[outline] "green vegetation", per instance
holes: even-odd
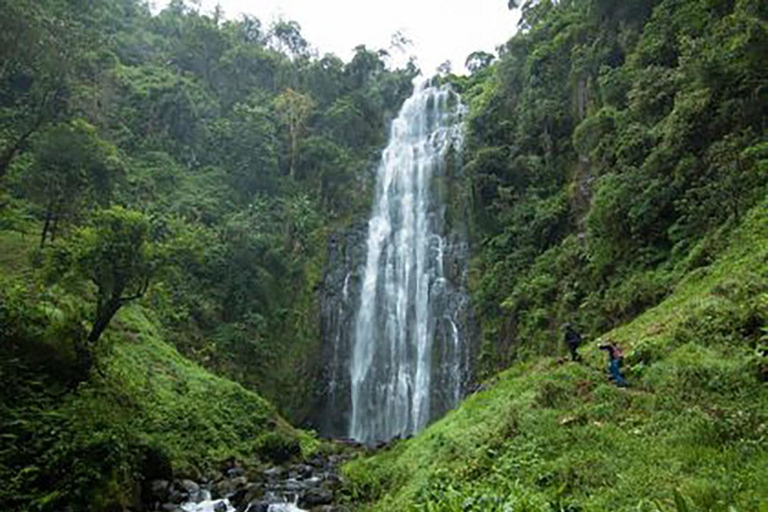
[[[358,46],[350,62],[314,53],[295,22],[282,20],[267,28],[251,16],[232,21],[173,0],[155,16],[141,0],[0,0],[0,422],[0,501],[7,510],[120,510],[140,506],[141,482],[177,475],[199,476],[232,457],[255,466],[313,452],[319,442],[288,424],[306,421],[321,383],[319,296],[329,237],[369,213],[373,170],[387,136],[385,128],[411,90],[416,68],[391,69],[385,51]],[[475,370],[484,388],[419,436],[346,466],[348,502],[363,509],[432,511],[764,510],[768,505],[768,215],[768,4],[763,0],[510,0],[523,11],[518,33],[494,56],[478,50],[466,59],[471,75],[457,78],[445,63],[441,79],[453,82],[469,107],[466,141],[459,168],[433,187],[445,204],[449,230],[468,220],[471,240],[470,289],[480,329]],[[616,340],[626,351],[627,391],[608,384],[598,341]],[[564,363],[561,325],[568,320],[585,335],[584,365]]]
[[[0,0],[0,245],[0,368],[4,383],[0,405],[0,498],[9,510],[117,510],[137,504],[138,483],[171,473],[196,476],[232,457],[254,464],[292,456],[316,443],[281,420],[278,412],[298,423],[306,420],[321,382],[318,293],[329,234],[368,209],[373,167],[386,138],[385,126],[410,91],[415,68],[391,70],[384,61],[387,52],[358,47],[350,63],[331,55],[315,56],[296,22],[281,21],[268,28],[251,16],[226,21],[219,10],[209,14],[176,0],[155,16],[141,0]]]
[[[42,290],[31,296],[28,290],[4,286],[1,314],[4,344],[0,367],[4,381],[0,404],[3,420],[3,440],[0,496],[8,510],[27,509],[55,510],[65,506],[80,510],[96,510],[140,504],[137,482],[176,475],[197,475],[232,457],[256,465],[275,457],[277,444],[294,453],[314,448],[312,437],[291,428],[265,400],[236,383],[213,376],[177,353],[159,334],[156,325],[139,305],[123,308],[99,345],[98,369],[84,382],[78,362],[75,343],[85,335],[79,300]]]
[[[765,334],[768,323],[768,131],[768,71],[761,56],[768,54],[768,13],[764,2],[749,0],[569,0],[520,2],[523,14],[519,33],[503,46],[494,64],[479,52],[468,59],[471,77],[446,77],[460,88],[470,108],[464,175],[472,213],[471,293],[482,330],[477,367],[483,390],[470,396],[461,407],[413,439],[399,442],[383,453],[347,465],[349,498],[367,510],[461,511],[762,510],[768,507],[768,451],[768,400]],[[614,340],[627,351],[624,363],[630,389],[618,389],[607,381],[605,355],[597,349],[598,342]],[[585,335],[584,366],[565,362],[562,324],[568,321]]]
[[[472,193],[475,246],[472,289],[483,330],[481,367],[486,377],[517,358],[551,354],[559,349],[560,327],[566,320],[593,337],[632,319],[667,296],[687,272],[712,262],[747,210],[765,195],[768,181],[768,143],[766,135],[768,69],[760,56],[768,53],[768,13],[761,1],[675,0],[579,0],[556,2],[524,2],[520,33],[502,47],[499,60],[490,67],[480,67],[471,77],[455,78],[471,108],[466,153],[466,187]]]
[[[763,510],[768,504],[768,488],[764,476],[768,471],[768,390],[760,353],[755,350],[761,327],[768,325],[768,203],[763,202],[749,214],[744,226],[729,238],[731,247],[714,263],[690,274],[666,300],[629,323],[602,336],[601,340],[615,340],[626,349],[625,371],[632,388],[620,390],[607,381],[603,354],[597,348],[598,340],[583,347],[584,365],[543,358],[514,365],[467,399],[463,405],[413,439],[401,442],[375,457],[355,461],[346,467],[350,497],[369,502],[369,510],[460,511],[637,510],[683,510],[675,501],[682,500],[690,510]]]
[[[143,297],[169,340],[187,357],[268,397],[296,423],[306,419],[318,376],[317,297],[328,233],[369,208],[372,170],[386,137],[385,126],[410,91],[415,68],[392,70],[384,63],[386,52],[359,47],[348,64],[332,55],[314,56],[297,23],[282,21],[266,28],[253,16],[227,22],[218,11],[208,15],[177,0],[154,17],[140,0],[103,0],[86,2],[2,2],[3,55],[0,70],[0,227],[6,240],[12,231],[39,234],[41,252],[34,257],[35,265],[53,264],[55,271],[46,273],[50,285],[55,274],[73,284],[74,266],[99,289],[91,337],[98,337],[122,302]],[[103,209],[127,221],[142,216],[137,252],[153,252],[152,260],[130,262],[128,254],[111,269],[92,260],[108,260],[133,244],[125,223],[104,221]],[[97,244],[110,239],[111,248],[80,255],[89,237]]]

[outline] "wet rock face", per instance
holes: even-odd
[[[340,465],[347,458],[337,455],[317,456],[302,463],[271,467],[260,470],[247,470],[237,465],[214,472],[203,482],[198,483],[188,479],[171,481],[159,480],[148,482],[151,500],[143,508],[148,511],[193,512],[272,512],[308,510],[312,511],[339,512],[346,510],[336,504],[342,481],[339,475]]]
[[[355,314],[359,308],[361,281],[366,261],[367,222],[361,222],[353,226],[333,234],[328,241],[328,261],[324,272],[323,283],[319,292],[321,296],[321,333],[323,344],[323,367],[322,386],[315,405],[312,423],[324,437],[341,438],[348,436],[351,410],[350,358],[352,353]]]

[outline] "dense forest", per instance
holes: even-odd
[[[0,378],[0,499],[7,510],[142,510],[149,481],[179,477],[201,478],[227,460],[259,467],[337,450],[310,431],[324,387],[321,289],[332,238],[369,218],[377,168],[390,126],[420,73],[413,61],[397,68],[392,57],[407,41],[394,37],[392,49],[356,48],[350,61],[316,52],[292,20],[265,25],[256,17],[227,18],[219,8],[211,14],[177,0],[155,14],[140,0],[0,0]],[[509,7],[523,12],[516,34],[493,55],[478,51],[467,57],[468,76],[453,75],[446,65],[436,79],[458,91],[468,108],[460,169],[453,169],[446,196],[449,217],[465,219],[469,238],[469,289],[478,335],[473,341],[473,394],[464,405],[419,435],[346,465],[337,510],[679,510],[765,510],[768,500],[768,366],[768,3],[756,0],[512,0]],[[622,343],[629,391],[606,384],[596,340]],[[568,321],[584,335],[584,365],[565,364],[562,326]]]
[[[373,172],[386,136],[386,124],[411,90],[415,68],[389,69],[386,51],[358,47],[349,63],[331,55],[317,56],[294,21],[278,22],[268,28],[255,18],[225,20],[220,13],[207,14],[176,0],[154,17],[143,1],[3,1],[0,111],[2,243],[3,433],[11,447],[2,450],[2,500],[12,507],[38,499],[53,506],[90,499],[98,481],[113,478],[90,464],[102,458],[130,473],[143,417],[125,425],[122,418],[92,418],[115,423],[89,426],[76,408],[115,407],[133,417],[136,404],[107,371],[114,343],[140,328],[117,313],[140,303],[141,322],[150,324],[185,357],[268,398],[287,416],[300,422],[307,414],[319,369],[317,324],[315,289],[321,277],[328,231],[369,208]],[[177,425],[179,439],[194,425]],[[71,456],[83,452],[84,466]],[[119,318],[121,333],[110,334]]]

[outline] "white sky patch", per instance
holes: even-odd
[[[463,70],[466,57],[475,50],[482,50],[495,54],[495,48],[509,39],[516,30],[519,12],[509,12],[506,0],[400,0],[378,1],[352,0],[200,0],[203,12],[211,12],[217,3],[221,4],[227,18],[236,18],[243,14],[255,15],[266,26],[276,19],[296,20],[301,26],[303,35],[319,53],[334,53],[345,60],[349,59],[355,46],[363,43],[370,49],[388,48],[392,34],[400,30],[415,44],[408,52],[417,56],[419,65],[426,74],[431,74],[443,61],[450,60],[456,73]],[[167,0],[154,0],[155,5],[161,7],[167,4]]]

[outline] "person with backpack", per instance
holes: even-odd
[[[567,344],[573,361],[576,362],[581,362],[582,360],[581,356],[579,355],[577,351],[581,343],[582,339],[581,335],[576,331],[570,323],[564,323],[565,331],[564,337]]]
[[[605,344],[599,345],[599,349],[607,351],[608,357],[608,369],[615,385],[623,388],[629,385],[622,374],[620,366],[623,359],[623,351],[615,342],[611,341]]]

